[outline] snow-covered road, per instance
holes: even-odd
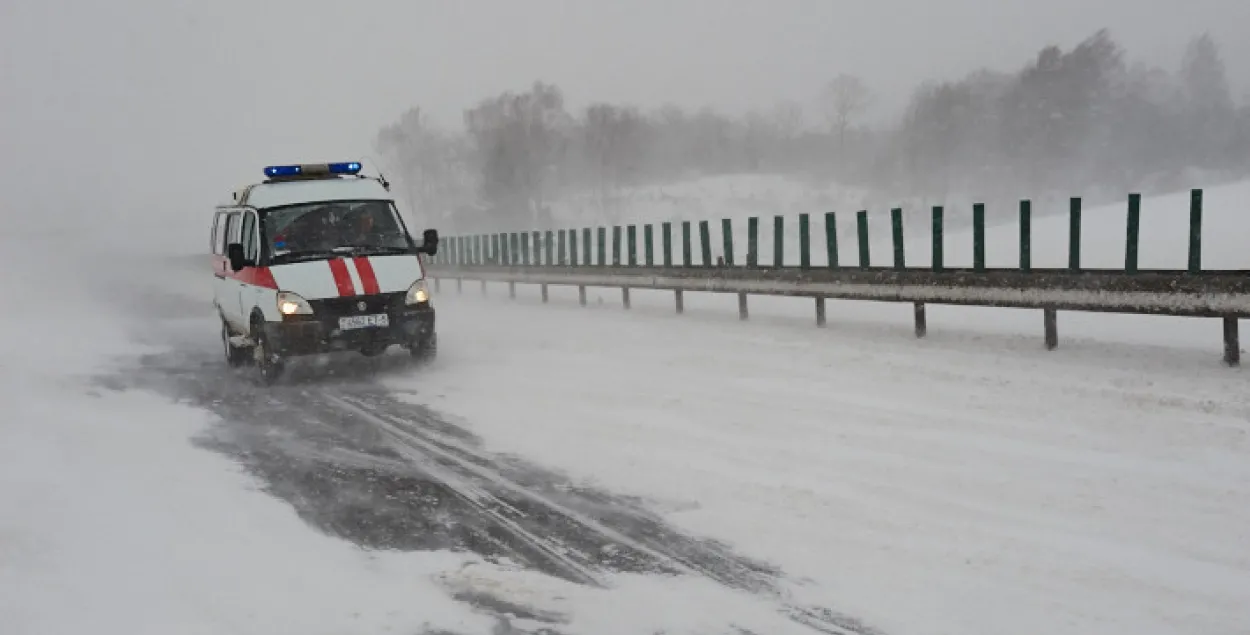
[[[1244,372],[1220,365],[1218,320],[1060,314],[1061,349],[1042,350],[1039,311],[929,307],[929,338],[912,337],[909,306],[830,302],[828,329],[813,329],[808,301],[752,298],[752,321],[738,322],[733,296],[687,295],[687,314],[673,315],[670,294],[636,293],[627,313],[613,290],[591,291],[591,307],[577,307],[575,290],[556,290],[546,306],[531,287],[509,302],[501,285],[483,299],[475,284],[438,294],[441,357],[430,367],[413,368],[402,353],[370,361],[348,355],[298,366],[283,385],[264,390],[222,364],[206,276],[180,245],[161,253],[120,255],[88,246],[65,251],[65,236],[4,242],[8,254],[31,261],[54,244],[67,256],[42,263],[41,275],[0,277],[7,303],[0,349],[0,506],[0,620],[6,633],[493,633],[761,633],[876,632],[894,635],[1044,633],[1117,635],[1246,633],[1250,625],[1250,402]],[[89,310],[48,312],[47,306],[89,306]]]

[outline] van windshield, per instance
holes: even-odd
[[[382,200],[317,202],[290,206],[264,211],[265,234],[272,260],[276,263],[328,258],[349,254],[359,255],[406,252],[412,245],[391,202]]]

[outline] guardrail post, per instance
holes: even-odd
[[[735,265],[734,252],[734,246],[732,232],[732,223],[731,219],[725,218],[722,222],[723,245],[724,253],[723,257],[725,266],[732,267]]]
[[[836,215],[836,212],[827,212],[825,215],[825,227],[827,262],[827,267],[831,269],[835,269],[839,268],[839,260]]]
[[[1058,345],[1057,322],[1057,309],[1043,309],[1044,317],[1044,328],[1045,346],[1047,350],[1052,350],[1056,349]]]
[[[739,293],[738,298],[739,317],[743,322],[749,318],[748,303],[747,293]]]
[[[932,262],[931,267],[933,271],[938,272],[943,271],[944,267],[944,207],[935,205],[932,209]]]
[[[891,212],[892,235],[894,264],[895,269],[905,269],[905,248],[903,228],[902,208],[893,208]]]
[[[974,271],[983,272],[986,266],[986,258],[985,253],[986,245],[985,208],[984,204],[978,203],[973,206],[973,246],[974,252],[973,265]]]
[[[927,336],[927,325],[926,308],[924,302],[914,302],[914,315],[915,335],[918,339]]]
[[[758,237],[758,217],[749,217],[748,224],[747,267],[753,268],[759,266]]]
[[[710,229],[709,221],[704,220],[699,222],[700,244],[701,249],[702,263],[704,267],[712,267],[713,263],[711,250]]]
[[[630,293],[630,287],[622,287],[622,300],[623,308],[627,310],[631,308]]]
[[[606,227],[597,227],[598,249],[598,258],[597,262],[598,266],[606,266],[607,260],[607,232]]]
[[[567,231],[562,229],[558,231],[557,242],[557,253],[556,260],[552,264],[563,266],[566,264],[566,259]]]
[[[540,285],[541,293],[541,299],[544,304],[548,302],[549,297],[548,288],[548,284],[544,283]]]
[[[1031,201],[1027,200],[1021,200],[1019,210],[1019,229],[1020,233],[1019,238],[1020,269],[1027,272],[1031,270]]]
[[[555,241],[553,237],[554,233],[551,229],[545,232],[544,244],[545,258],[544,265],[549,266],[556,264],[553,252],[555,245]],[[563,239],[560,242],[560,252],[561,261],[563,258]],[[561,240],[563,237],[563,232],[561,232]]]
[[[650,267],[654,266],[654,253],[653,226],[650,224],[645,224],[643,230],[644,240],[645,266]]]
[[[1129,195],[1126,228],[1125,273],[1133,274],[1138,272],[1138,258],[1140,227],[1140,205],[1141,195],[1134,193]]]
[[[587,293],[586,288],[583,284],[578,286],[579,296],[579,305],[583,307],[587,306]]]
[[[826,324],[826,298],[822,297],[815,297],[815,319],[817,327],[824,327]]]
[[[1070,203],[1070,223],[1069,231],[1070,235],[1069,248],[1069,269],[1075,271],[1080,271],[1081,219],[1081,197],[1072,197]]]
[[[869,236],[867,210],[862,210],[857,213],[857,225],[859,256],[859,265],[861,269],[866,269],[870,267],[870,259]]]
[[[1191,192],[1191,198],[1189,230],[1188,272],[1198,274],[1201,270],[1201,241],[1202,233],[1201,229],[1203,208],[1203,190],[1194,188]]]
[[[672,267],[673,263],[672,252],[672,226],[671,222],[662,222],[662,233],[663,265],[666,267]]]
[[[675,292],[675,301],[676,313],[680,314],[684,313],[684,303],[683,290],[677,289]]]
[[[621,237],[622,231],[620,225],[612,227],[612,266],[619,266],[622,264],[621,251]]]
[[[1239,322],[1238,317],[1223,317],[1223,324],[1224,346],[1224,363],[1231,367],[1237,367],[1240,363]]]
[[[627,228],[627,258],[628,266],[632,267],[637,266],[637,236],[636,225],[629,225]]]
[[[773,254],[774,268],[784,268],[784,217],[780,215],[775,215],[774,220],[773,236],[774,240]]]
[[[693,259],[691,229],[691,225],[690,221],[682,221],[682,236],[683,258],[682,262],[684,267],[691,267],[693,263]]]
[[[810,219],[808,213],[801,213],[799,217],[800,264],[800,269],[805,270],[810,269]]]

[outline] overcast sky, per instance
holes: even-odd
[[[1105,26],[1133,57],[1174,70],[1189,37],[1209,30],[1221,43],[1238,98],[1250,87],[1250,0],[365,0],[354,2],[272,0],[0,0],[0,183],[5,213],[63,213],[69,208],[109,214],[154,212],[207,217],[209,208],[233,188],[258,178],[264,163],[349,159],[368,154],[375,131],[408,107],[419,103],[445,124],[458,126],[461,108],[488,94],[525,87],[537,79],[558,83],[574,105],[598,98],[654,106],[666,101],[687,105],[710,104],[732,112],[789,98],[810,103],[823,81],[843,70],[863,75],[878,93],[883,112],[895,112],[915,84],[929,78],[955,78],[981,65],[1013,71],[1049,42],[1068,47]]]

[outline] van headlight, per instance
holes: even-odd
[[[414,305],[426,303],[431,299],[424,279],[417,279],[408,289],[405,296],[405,305]]]
[[[279,312],[283,315],[312,314],[313,310],[310,304],[303,298],[297,294],[290,292],[279,292],[277,295],[277,304]]]

